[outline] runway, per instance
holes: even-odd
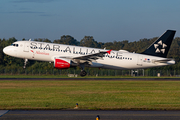
[[[129,119],[138,120],[171,120],[179,120],[180,118],[180,111],[124,111],[120,110],[104,111],[100,111],[82,110],[10,110],[0,117],[0,119],[5,120],[9,119],[18,120],[22,120],[26,119],[26,120],[30,119],[47,120],[51,119],[52,120],[92,120],[96,120],[97,115],[99,115],[100,119],[101,120],[131,120]]]

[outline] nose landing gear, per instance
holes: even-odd
[[[29,60],[25,58],[24,61],[24,65],[23,67],[25,70],[26,66],[26,65],[28,61]]]

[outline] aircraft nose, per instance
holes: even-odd
[[[4,48],[3,51],[5,54],[11,56],[16,57],[17,55],[17,49],[15,47],[11,46],[8,46]]]
[[[4,48],[3,51],[6,55],[10,55],[10,56],[14,54],[14,52],[13,48],[12,48],[9,46],[8,46]]]
[[[3,50],[4,53],[7,54],[9,53],[9,51],[8,47],[5,47]]]

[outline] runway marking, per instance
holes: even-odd
[[[7,113],[9,110],[0,110],[0,117]]]

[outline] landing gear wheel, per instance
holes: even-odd
[[[24,59],[24,64],[23,68],[25,69],[26,67],[27,61],[28,63],[28,59]]]
[[[80,73],[80,76],[83,76],[81,77],[86,76],[87,72],[84,70],[83,69]]]

